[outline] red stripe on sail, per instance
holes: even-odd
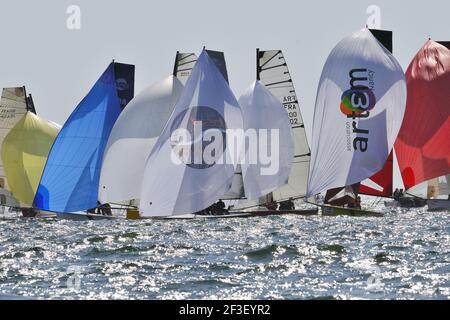
[[[392,150],[383,168],[378,172],[371,177],[369,179],[374,183],[380,187],[379,190],[373,188],[363,182],[362,181],[358,191],[362,194],[376,196],[391,197],[393,190],[393,153]]]
[[[400,132],[395,145],[399,165],[406,190],[424,181],[450,173],[450,66],[450,50],[436,42],[429,40],[420,50],[409,65],[406,75],[408,93],[406,111]]]

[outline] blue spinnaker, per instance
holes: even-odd
[[[104,150],[112,128],[122,109],[119,97],[115,71],[115,63],[111,63],[107,69],[86,96],[75,109],[66,122],[57,137],[50,152],[34,201],[35,207],[44,210],[59,212],[74,212],[97,207],[98,199],[99,177]],[[134,72],[134,66],[130,66],[130,72]]]

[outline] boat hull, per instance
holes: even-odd
[[[132,220],[147,219],[205,219],[215,219],[238,218],[243,218],[258,217],[271,216],[290,215],[311,216],[318,215],[318,208],[313,209],[299,210],[283,210],[279,211],[275,210],[247,211],[248,212],[238,211],[233,211],[227,214],[217,215],[208,215],[190,214],[180,215],[168,217],[159,217],[144,218],[136,216],[134,211],[134,209],[132,213],[128,212],[128,219]]]
[[[118,219],[118,217],[110,216],[106,216],[98,214],[91,214],[83,213],[79,212],[81,213],[56,213],[56,217],[61,220],[85,221],[100,220],[111,220]]]
[[[429,199],[427,202],[428,207],[428,211],[437,211],[450,210],[450,200],[448,199]]]
[[[384,213],[366,210],[363,210],[351,208],[338,207],[327,205],[319,205],[320,208],[321,206],[322,216],[337,216],[341,215],[359,217],[383,217]]]

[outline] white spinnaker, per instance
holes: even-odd
[[[26,93],[24,87],[16,87],[12,88],[3,88],[0,104],[0,148],[4,139],[9,132],[27,112]],[[10,192],[2,161],[0,158],[0,205],[15,206],[19,206],[19,202],[14,198]]]
[[[240,107],[223,76],[204,50],[198,59],[196,64],[176,105],[173,113],[151,153],[147,162],[144,175],[140,207],[140,215],[145,217],[154,216],[168,216],[182,214],[194,213],[206,208],[215,202],[230,189],[236,166],[228,162],[221,164],[217,162],[209,166],[193,166],[190,161],[188,165],[177,157],[179,150],[172,149],[171,136],[178,129],[184,129],[191,132],[192,126],[199,125],[201,119],[204,125],[223,130],[223,124],[228,129],[242,129],[242,115]],[[232,151],[230,146],[226,144],[225,155]],[[202,132],[199,138],[194,134],[194,139],[203,138],[206,132]],[[192,149],[189,143],[185,150],[189,154]]]
[[[405,77],[400,65],[389,51],[380,44],[367,28],[344,38],[331,52],[324,67],[319,84],[314,115],[311,147],[312,151],[307,196],[315,195],[325,190],[353,184],[361,181],[371,176],[382,168],[392,148],[399,131],[405,110],[406,98],[406,90]],[[350,110],[341,106],[342,101],[349,101],[352,107],[362,106],[356,112],[361,112],[360,116],[368,116],[354,119],[340,110]],[[371,108],[368,115],[364,107]],[[363,90],[364,85],[371,89]],[[350,91],[352,84],[354,91]],[[343,93],[347,98],[343,100]]]
[[[292,164],[292,160],[294,155],[294,143],[291,129],[289,125],[289,118],[287,113],[279,100],[270,93],[260,81],[255,81],[239,99],[239,103],[243,111],[244,129],[248,137],[258,138],[257,143],[253,142],[245,144],[245,157],[242,161],[242,170],[245,194],[250,201],[266,195],[271,192],[280,187],[287,184]],[[265,159],[260,155],[270,155],[270,162]]]
[[[280,100],[288,115],[294,139],[294,152],[291,171],[289,178],[288,183],[278,189],[273,191],[273,200],[280,201],[305,196],[310,156],[310,150],[306,136],[306,133],[298,99],[288,67],[283,54],[281,50],[271,50],[267,51],[259,51],[259,69],[258,73],[261,81],[272,94]]]
[[[103,160],[100,179],[99,199],[100,203],[121,202],[139,198],[141,194],[142,180],[146,162],[150,153],[172,112],[176,102],[182,92],[183,86],[179,80],[173,76],[168,77],[146,88],[130,102],[120,115],[113,128],[109,137]]]

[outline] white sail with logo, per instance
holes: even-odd
[[[319,84],[314,115],[311,150],[312,150],[307,196],[315,195],[325,190],[355,184],[371,176],[382,168],[392,148],[399,131],[404,114],[406,102],[406,91],[405,76],[399,64],[390,52],[380,44],[368,29],[363,29],[343,39],[331,52],[324,67]]]
[[[243,111],[244,129],[248,138],[245,144],[245,156],[242,160],[242,170],[245,194],[248,199],[251,200],[264,196],[282,186],[287,184],[292,165],[292,161],[294,154],[294,145],[292,131],[289,125],[289,118],[287,113],[279,100],[270,93],[260,81],[255,81],[245,93],[239,98],[239,103]]]
[[[148,159],[144,173],[140,209],[140,215],[145,217],[154,216],[167,216],[193,213],[203,210],[211,205],[230,189],[236,167],[236,163],[220,160],[227,157],[233,148],[228,145],[226,129],[242,129],[242,113],[237,101],[223,76],[205,50],[202,51],[192,72],[168,122],[159,138]]]
[[[141,193],[142,179],[146,161],[164,126],[171,114],[174,106],[181,93],[183,86],[177,78],[171,75],[145,89],[131,101],[127,107],[123,110],[111,131],[103,160],[100,178],[99,199],[100,203],[120,202],[139,198]]]

